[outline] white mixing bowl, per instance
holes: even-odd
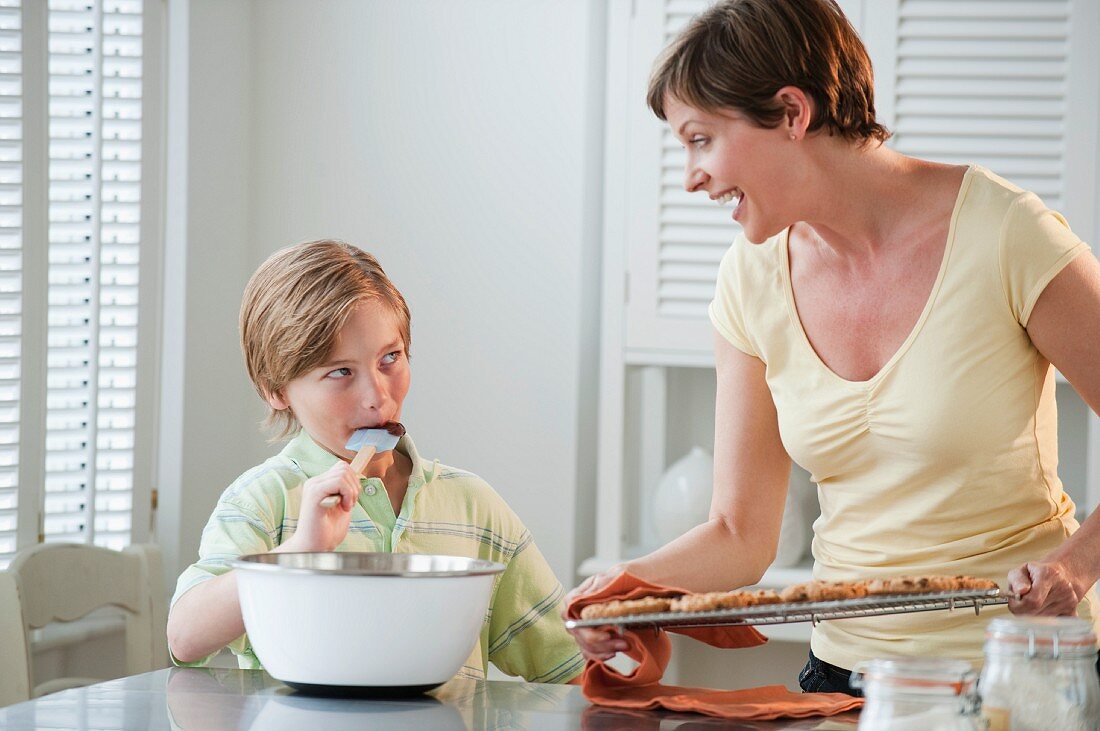
[[[503,564],[463,557],[408,554],[330,552],[326,553],[270,553],[243,556],[229,563],[238,571],[237,581],[244,623],[253,650],[270,675],[301,691],[328,695],[407,695],[427,691],[451,679],[473,650],[485,618],[495,575],[506,569]]]

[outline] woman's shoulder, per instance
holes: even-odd
[[[1012,260],[1021,256],[1044,258],[1051,245],[1056,254],[1081,242],[1072,231],[1063,215],[1051,207],[1035,192],[1026,189],[980,166],[972,166],[968,172],[969,188],[958,215],[957,229],[968,231],[971,238],[986,236],[999,258]]]
[[[1042,205],[1037,195],[984,167],[979,165],[970,166],[964,179],[965,193],[961,212],[973,216],[979,216],[1000,220],[1007,216],[1018,201],[1033,201]]]
[[[724,252],[720,262],[718,276],[719,280],[730,284],[745,280],[757,282],[761,281],[761,277],[773,277],[782,272],[784,264],[783,250],[788,234],[786,229],[759,243],[752,243],[743,232],[738,233],[730,247]]]
[[[750,242],[743,233],[739,233],[732,244],[722,256],[717,276],[718,294],[724,294],[738,300],[743,305],[747,304],[746,298],[760,298],[766,303],[774,303],[776,295],[781,294],[786,270],[786,248],[789,229],[784,230],[759,243]]]

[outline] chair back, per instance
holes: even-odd
[[[17,553],[0,585],[0,640],[0,648],[6,647],[4,623],[9,615],[4,606],[14,587],[22,628],[22,669],[18,662],[5,668],[3,675],[25,674],[30,697],[37,697],[46,693],[96,682],[94,678],[59,678],[33,687],[33,667],[30,658],[29,632],[55,622],[71,622],[103,607],[112,606],[123,610],[126,626],[126,673],[135,674],[167,666],[166,619],[166,598],[162,586],[161,551],[154,545],[135,545],[119,551],[81,544],[54,543],[37,545]],[[6,704],[3,692],[7,684],[13,697],[25,686],[22,682],[0,680],[0,705]],[[14,649],[19,652],[19,643],[13,642]],[[0,654],[7,658],[9,654],[5,649]]]
[[[0,571],[0,657],[3,657],[3,667],[0,671],[0,707],[27,700],[31,698],[31,683],[30,664],[26,632],[22,617],[22,613],[15,576],[10,571]]]

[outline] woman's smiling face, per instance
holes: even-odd
[[[356,429],[378,427],[390,421],[400,421],[402,405],[409,388],[411,376],[406,349],[399,326],[399,317],[379,301],[367,300],[357,306],[338,333],[332,351],[322,364],[290,381],[280,394],[271,395],[268,400],[274,409],[290,408],[308,434],[320,445],[335,455],[349,459],[355,454],[343,447]]]
[[[788,152],[794,147],[785,124],[774,128],[760,127],[732,110],[709,112],[699,110],[668,96],[665,107],[668,123],[687,151],[684,188],[689,192],[704,192],[720,204],[734,201],[733,219],[740,223],[750,241],[759,244],[798,220],[786,212],[786,201],[790,194],[782,183],[785,165],[794,162]]]

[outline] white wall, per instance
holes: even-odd
[[[166,176],[166,244],[163,298],[164,318],[157,531],[171,588],[180,570],[195,559],[201,531],[220,492],[245,468],[263,458],[264,444],[253,425],[257,413],[237,343],[236,313],[251,261],[249,253],[249,143],[250,5],[245,2],[193,2],[172,0],[168,13],[168,54]]]
[[[167,563],[174,571],[192,560],[205,519],[225,484],[276,448],[266,447],[252,424],[260,413],[242,367],[236,339],[236,314],[246,277],[269,253],[292,242],[321,237],[342,238],[374,252],[405,295],[413,314],[413,384],[403,417],[422,454],[481,474],[504,496],[524,520],[561,580],[570,585],[577,551],[590,552],[594,454],[604,19],[600,0],[388,0],[375,2],[280,0],[173,0],[189,24],[186,111],[179,100],[167,114],[178,130],[186,119],[186,170],[169,162],[169,176],[186,175],[186,229],[175,244],[186,247],[186,301],[165,302],[185,313],[187,340],[166,353],[165,382],[176,367],[178,415],[165,408],[165,420],[180,424],[178,467],[162,452],[161,536],[168,542],[178,528],[178,555],[166,545]]]

